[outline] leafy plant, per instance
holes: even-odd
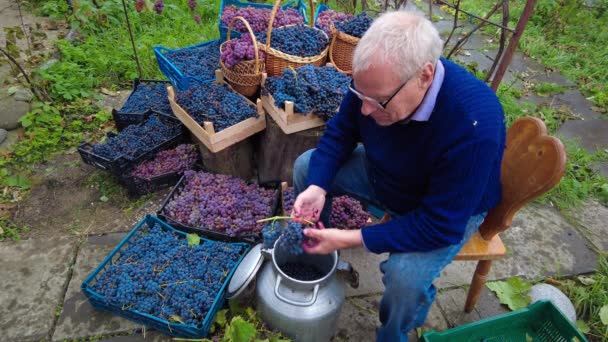
[[[496,293],[500,303],[507,305],[510,310],[518,310],[527,307],[531,300],[528,294],[532,286],[531,283],[523,281],[518,277],[512,277],[504,281],[487,282],[486,285],[489,289]]]
[[[567,87],[559,85],[555,83],[550,83],[544,82],[535,85],[534,88],[535,93],[540,96],[548,96],[563,93],[567,88]]]

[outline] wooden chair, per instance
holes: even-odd
[[[463,247],[454,260],[479,260],[468,292],[464,310],[468,313],[472,311],[479,297],[491,267],[492,261],[502,258],[507,252],[498,234],[509,228],[516,212],[528,202],[548,191],[559,182],[565,171],[566,163],[566,155],[564,146],[559,139],[547,135],[546,125],[539,119],[530,117],[526,117],[518,120],[508,129],[504,154],[501,169],[501,180],[503,191],[501,202],[493,209],[488,214],[478,231]],[[386,214],[383,220],[390,218]]]

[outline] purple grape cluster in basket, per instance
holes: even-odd
[[[148,180],[154,177],[175,172],[180,173],[191,168],[198,159],[198,151],[194,145],[186,144],[182,144],[173,149],[162,151],[157,154],[153,160],[146,161],[136,166],[131,173],[131,176]]]
[[[172,115],[172,110],[168,100],[167,83],[161,82],[155,83],[139,83],[129,97],[122,107],[118,112],[121,113],[143,113],[151,109],[160,112]]]
[[[330,9],[327,9],[319,14],[315,22],[315,26],[322,30],[330,36],[330,25],[345,21],[353,18],[355,16],[347,13],[337,12]]]
[[[246,34],[236,39],[232,39],[224,44],[221,53],[221,60],[225,65],[226,67],[230,68],[240,62],[250,60],[255,60],[255,48],[250,35]],[[259,62],[264,62],[265,55],[263,51],[259,50],[258,51]]]
[[[373,19],[367,15],[367,13],[363,12],[351,19],[341,22],[335,24],[336,28],[340,31],[348,34],[355,37],[361,38],[373,22]]]
[[[333,198],[330,219],[330,223],[332,227],[344,229],[358,229],[364,227],[371,215],[366,211],[364,209],[359,201],[347,195]]]
[[[258,234],[264,225],[255,221],[273,216],[277,190],[264,188],[256,184],[249,184],[241,179],[232,176],[202,172],[185,171],[183,186],[163,209],[163,213],[179,223],[192,227],[205,229],[233,236],[240,236]]]
[[[288,69],[284,69],[282,75],[277,77],[269,77],[265,83],[264,92],[270,93],[274,98],[276,106],[283,109],[285,108],[284,101],[290,101],[294,102],[294,110],[298,113],[307,114],[311,112],[326,120],[330,119],[336,112],[342,100],[348,89],[351,79],[348,75],[342,73],[330,66],[317,67],[310,65],[305,65],[296,70]]]
[[[257,8],[250,6],[237,8],[235,5],[223,7],[223,13],[220,20],[223,25],[228,27],[232,19],[237,16],[243,17],[250,25],[253,32],[266,32],[270,21],[271,8]],[[303,17],[295,8],[286,8],[288,9],[279,8],[275,16],[273,24],[273,29],[287,25],[302,23],[305,21]],[[243,22],[236,20],[233,26],[233,29],[239,32],[247,32],[247,29]]]
[[[286,215],[290,215],[293,208],[294,202],[295,202],[294,189],[293,187],[287,187],[287,189],[286,190],[282,192],[282,205],[283,211]]]
[[[195,121],[201,125],[206,121],[212,122],[216,133],[249,118],[253,118],[258,117],[257,108],[243,97],[226,86],[212,82],[192,86],[185,91],[178,91],[176,97],[176,101]]]
[[[271,47],[284,53],[289,55],[301,57],[311,57],[319,55],[322,51],[326,49],[329,43],[329,39],[321,30],[307,26],[303,24],[298,24],[290,26],[282,27],[273,30],[271,37]],[[266,35],[259,38],[259,44],[266,44]]]
[[[143,124],[137,125],[129,125],[119,134],[113,137],[109,137],[105,143],[93,145],[92,151],[99,156],[112,160],[121,157],[132,160],[174,137],[181,133],[181,125],[172,122],[168,123],[161,120],[158,114],[150,116]]]
[[[164,229],[157,223],[153,227],[148,226],[140,228],[129,240],[126,248],[122,249],[118,259],[108,264],[92,285],[92,289],[101,295],[106,303],[124,310],[134,310],[169,321],[198,326],[203,322],[218,297],[229,274],[236,266],[245,249],[242,244],[233,244],[207,240],[201,240],[200,244],[189,246],[185,237]]]
[[[195,76],[205,80],[215,78],[215,72],[219,67],[219,51],[220,43],[218,39],[205,45],[189,48],[181,49],[165,53],[164,56],[184,75]]]

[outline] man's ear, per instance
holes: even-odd
[[[420,87],[425,89],[429,88],[432,83],[433,79],[434,79],[435,67],[432,63],[428,62],[426,62],[421,71],[420,82]]]

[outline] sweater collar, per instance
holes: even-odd
[[[434,77],[432,83],[423,100],[415,112],[410,117],[405,123],[411,120],[418,121],[428,121],[430,117],[435,106],[438,94],[444,79],[445,73],[445,69],[440,59],[436,62]]]

